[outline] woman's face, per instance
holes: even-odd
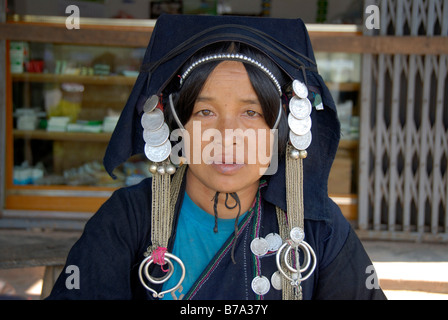
[[[187,156],[189,160],[189,178],[214,192],[239,192],[258,183],[259,179],[269,166],[273,140],[269,127],[264,118],[262,108],[244,66],[241,62],[225,61],[218,65],[208,77],[195,103],[192,114],[188,122],[184,126],[190,137],[185,145]]]

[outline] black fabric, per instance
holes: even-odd
[[[372,274],[368,267],[372,265],[369,259],[353,229],[350,228],[348,236],[342,249],[335,260],[321,271],[317,283],[317,287],[313,299],[320,300],[352,300],[356,299],[365,300],[385,300],[386,297],[381,289],[371,285],[367,286],[367,282],[371,283],[369,278]]]
[[[145,251],[150,244],[151,214],[151,179],[147,179],[138,185],[121,189],[115,192],[89,221],[81,237],[70,251],[65,265],[48,299],[118,299],[122,300],[135,299],[154,299],[140,283],[137,272]],[[364,273],[367,267],[372,264],[364,249],[337,206],[328,198],[327,212],[320,217],[306,218],[305,223],[306,240],[316,252],[317,260],[317,268],[311,277],[302,283],[304,299],[380,299],[385,297],[380,290],[370,290],[364,285],[369,274]],[[250,286],[251,280],[255,277],[253,261],[253,256],[250,250],[251,231],[255,222],[253,218],[239,236],[235,249],[236,265],[232,262],[230,249],[222,258],[207,280],[191,298],[196,299],[219,299],[250,300],[257,299]],[[274,204],[262,197],[262,211],[260,233],[263,237],[272,232],[278,232],[278,227]],[[70,273],[63,272],[70,264],[79,267],[80,289],[67,289],[66,281],[70,281]],[[268,255],[260,259],[262,274],[269,278],[276,270],[275,255]],[[272,288],[263,299],[281,299],[281,292]],[[180,209],[185,189],[184,181],[176,207],[176,218]],[[276,183],[272,183],[264,188],[266,194],[271,189],[280,188]],[[173,232],[168,249],[172,249],[175,237]],[[153,288],[160,291],[160,285]]]

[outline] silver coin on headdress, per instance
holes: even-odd
[[[300,98],[304,99],[308,97],[308,89],[304,83],[298,80],[294,80],[292,84],[293,90],[296,95]]]
[[[266,235],[265,239],[268,243],[269,248],[268,246],[269,251],[276,251],[279,249],[283,242],[282,239],[279,234],[275,233],[271,233],[267,235]]]
[[[171,142],[170,140],[166,140],[166,142],[159,146],[154,147],[149,145],[146,142],[145,147],[145,154],[148,159],[154,162],[162,162],[167,159],[170,155],[171,151]]]
[[[303,135],[310,131],[312,125],[312,121],[310,116],[304,119],[298,120],[300,119],[295,118],[291,113],[288,117],[288,123],[291,130],[297,135]]]
[[[304,119],[310,116],[312,109],[312,105],[308,98],[301,99],[296,96],[295,96],[293,97],[292,97],[289,104],[289,108],[291,113],[295,118],[300,119]]]
[[[271,277],[271,283],[273,288],[277,290],[281,290],[282,289],[282,285],[280,284],[282,283],[281,279],[281,275],[279,271],[277,271],[273,273]]]
[[[270,289],[270,283],[268,279],[264,276],[256,276],[252,281],[251,286],[253,291],[258,295],[265,295]]]
[[[262,256],[266,254],[268,252],[269,248],[269,243],[264,238],[261,237],[253,239],[250,245],[251,250],[254,255],[258,256]]]
[[[152,95],[151,97],[147,99],[143,107],[143,111],[146,113],[152,112],[157,106],[159,102],[159,99],[157,95]]]
[[[309,131],[303,135],[297,135],[292,131],[290,131],[289,137],[292,145],[298,150],[306,150],[310,145],[312,141],[312,135],[311,131]]]
[[[170,132],[168,125],[165,122],[160,128],[154,131],[146,130],[146,128],[143,132],[143,137],[146,144],[153,147],[159,146],[163,144],[169,138]]]
[[[146,112],[142,115],[141,122],[143,128],[147,130],[153,131],[158,129],[163,125],[164,121],[164,116],[163,111],[157,108],[150,112]]]

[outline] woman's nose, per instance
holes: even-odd
[[[216,128],[220,131],[222,139],[223,139],[222,144],[225,147],[233,146],[233,145],[237,144],[239,140],[241,135],[240,136],[239,132],[242,131],[239,127],[235,117],[231,116],[226,116],[219,119],[218,124],[218,128]]]

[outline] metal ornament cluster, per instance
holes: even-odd
[[[179,288],[185,277],[185,272],[186,272],[184,264],[181,259],[174,255],[170,253],[166,252],[163,258],[166,266],[168,264],[168,269],[166,273],[163,277],[156,278],[150,275],[148,269],[155,261],[153,255],[151,255],[144,259],[141,263],[138,272],[139,278],[142,284],[147,290],[151,292],[154,298],[163,298],[165,294],[175,291]],[[167,282],[172,275],[174,271],[174,266],[171,260],[172,259],[177,262],[181,268],[182,272],[181,277],[177,284],[173,287],[167,290],[159,292],[148,286],[147,281],[157,285]]]
[[[288,281],[295,290],[295,294],[301,297],[301,282],[309,278],[316,268],[317,260],[315,253],[311,246],[305,240],[305,233],[303,228],[293,225],[289,234],[289,239],[282,243],[276,253],[276,263],[278,271],[273,274],[271,278],[271,282],[273,286],[281,289],[282,283],[282,277]],[[294,160],[307,158],[307,153],[306,149],[310,146],[312,139],[311,129],[312,125],[311,115],[312,109],[312,105],[308,97],[309,92],[306,84],[298,80],[294,80],[292,86],[294,94],[289,103],[289,110],[288,123],[290,130],[289,137],[291,145],[294,147],[290,152],[289,157]],[[303,254],[303,261],[300,261],[301,253]]]
[[[279,234],[275,233],[271,233],[264,237],[258,237],[253,239],[250,245],[250,249],[255,256],[262,257],[268,254],[276,253],[276,264],[278,270],[271,275],[270,280],[265,276],[260,274],[254,277],[251,283],[252,290],[258,295],[263,295],[267,294],[272,286],[276,290],[282,290],[282,277],[286,278],[294,288],[300,288],[301,282],[308,279],[315,270],[317,262],[316,256],[314,251],[308,243],[304,241],[305,235],[304,230],[299,227],[293,227],[290,232],[290,238],[283,242]],[[300,261],[300,252],[303,252],[303,261]]]
[[[276,262],[278,270],[282,276],[289,280],[292,286],[296,288],[300,288],[300,283],[308,279],[314,271],[316,267],[317,261],[315,253],[311,246],[306,242],[304,240],[305,235],[303,229],[299,227],[294,227],[290,233],[290,239],[286,240],[278,250],[276,256]],[[300,260],[300,251],[302,251],[304,258],[302,264]]]
[[[141,119],[141,124],[143,128],[143,138],[145,142],[144,152],[145,152],[146,157],[154,163],[150,165],[149,170],[152,174],[174,174],[176,170],[175,166],[171,164],[168,159],[171,153],[171,143],[169,139],[170,134],[170,130],[165,121],[163,111],[156,107],[159,105],[159,99],[157,95],[154,95],[149,98],[146,101],[143,108],[144,112]]]
[[[271,253],[275,253],[282,245],[283,241],[279,234],[275,233],[271,233],[263,237],[258,237],[253,239],[250,244],[250,248],[252,253],[258,258],[259,258]],[[278,271],[271,275],[270,281],[266,276],[259,274],[254,277],[251,283],[251,287],[254,293],[258,295],[264,295],[268,293],[272,285],[273,288],[277,290],[281,290],[281,279]]]
[[[310,146],[312,139],[311,129],[312,125],[311,115],[312,109],[312,105],[308,97],[308,90],[305,84],[298,80],[294,80],[292,85],[294,94],[289,103],[289,109],[288,124],[290,129],[289,138],[291,143],[295,148],[290,155],[293,159],[302,158],[306,158],[307,154],[306,149]]]

